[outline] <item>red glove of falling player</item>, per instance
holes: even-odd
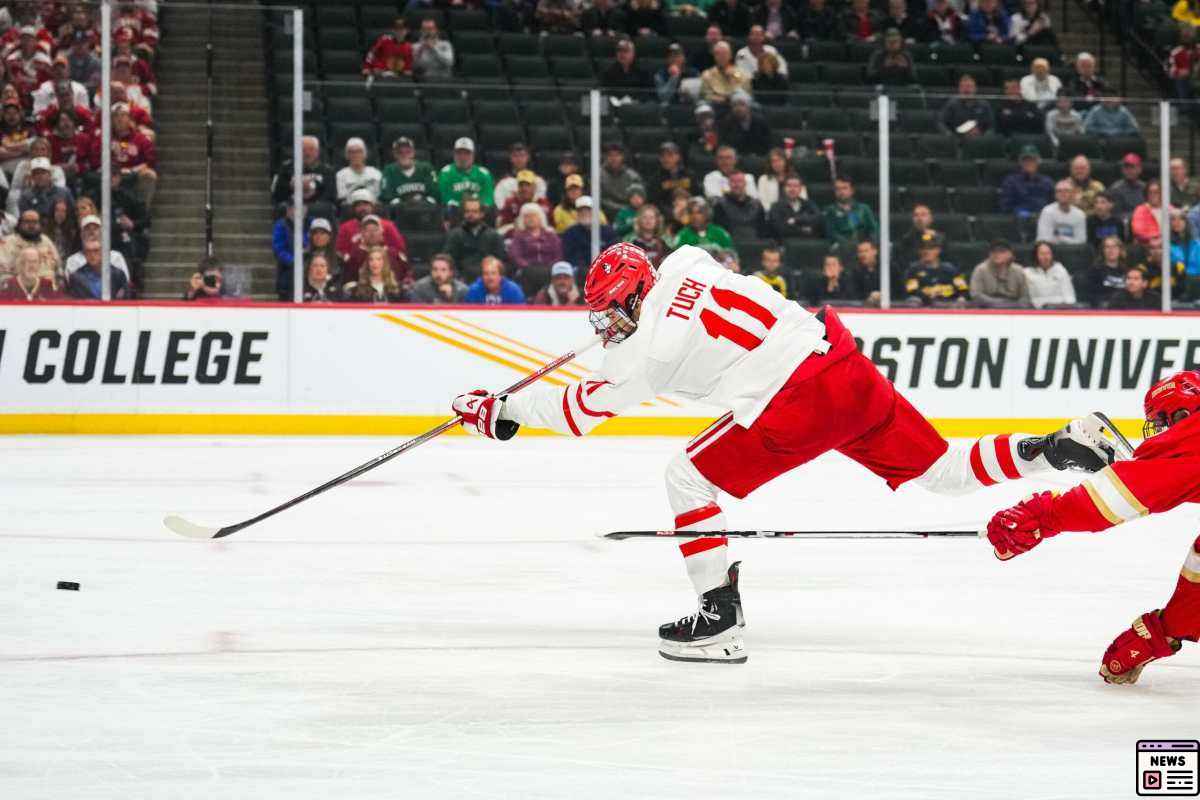
[[[452,404],[452,411],[461,418],[461,423],[466,429],[493,439],[508,440],[515,435],[519,427],[519,423],[499,419],[499,415],[501,400],[483,390],[477,390],[457,396]]]
[[[1054,495],[1048,491],[1034,494],[1012,507],[997,512],[988,523],[987,536],[994,549],[996,557],[1001,560],[1008,560],[1033,548],[1043,540],[1059,534],[1050,521]]]

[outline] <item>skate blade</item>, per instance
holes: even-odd
[[[659,653],[663,658],[672,661],[706,663],[730,663],[735,664],[746,663],[748,657],[743,640],[740,636],[724,634],[720,634],[709,639],[688,643],[672,642],[660,639]]]
[[[1133,458],[1134,448],[1129,440],[1121,433],[1107,416],[1101,412],[1092,412],[1089,416],[1099,423],[1100,434],[1114,449],[1118,456],[1118,460],[1128,460]]]

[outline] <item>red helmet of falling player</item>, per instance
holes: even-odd
[[[643,249],[631,244],[619,243],[607,248],[592,261],[585,283],[585,300],[590,310],[590,322],[606,343],[623,341],[636,331],[639,307],[656,280],[657,272]]]
[[[1200,411],[1200,371],[1182,371],[1159,381],[1150,388],[1144,399],[1145,423],[1143,431],[1144,438],[1148,438],[1157,434],[1190,415]]]

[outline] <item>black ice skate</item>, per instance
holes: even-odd
[[[1132,457],[1133,449],[1129,442],[1103,413],[1095,412],[1080,419],[1073,420],[1061,429],[1045,436],[1025,438],[1018,443],[1018,454],[1027,461],[1031,461],[1042,455],[1053,468],[1060,470],[1072,470],[1092,473],[1097,472],[1117,461]]]
[[[748,657],[739,631],[745,624],[738,585],[740,561],[729,566],[727,584],[702,594],[696,613],[660,626],[660,654],[668,660],[699,662],[745,663]]]

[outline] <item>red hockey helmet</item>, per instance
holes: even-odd
[[[1145,422],[1143,433],[1144,437],[1148,438],[1159,433],[1188,416],[1200,411],[1200,371],[1181,371],[1158,382],[1148,390],[1144,400]]]
[[[590,322],[606,343],[623,341],[636,330],[638,310],[642,301],[657,279],[657,272],[643,249],[628,243],[618,243],[607,248],[592,261],[585,282],[585,300],[590,310]]]

